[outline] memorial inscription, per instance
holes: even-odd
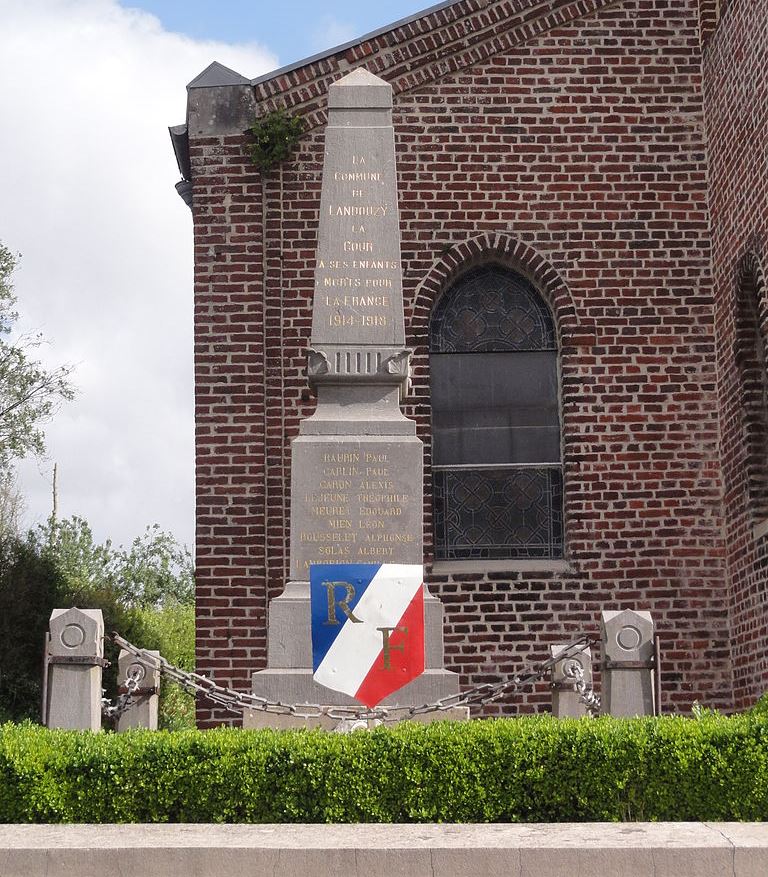
[[[326,146],[317,258],[313,318],[313,339],[324,339],[346,344],[402,345],[402,288],[394,152],[391,128],[331,126],[326,131]]]
[[[303,484],[299,495],[292,503],[292,578],[306,581],[312,564],[389,562],[422,563],[421,524],[421,497],[413,495],[414,488],[420,487],[420,480],[416,484],[412,465],[406,470],[401,466],[402,446],[377,438],[360,437],[353,440],[317,440],[312,444],[297,447],[297,464],[303,467]]]

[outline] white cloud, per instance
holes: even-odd
[[[44,518],[50,510],[50,476],[54,460],[59,466],[59,513],[86,516],[98,536],[125,543],[154,521],[191,544],[194,508],[192,314],[192,230],[190,213],[173,188],[179,176],[166,126],[185,121],[186,84],[214,59],[252,78],[277,66],[277,59],[261,46],[203,42],[166,32],[155,17],[108,0],[14,0],[4,3],[0,39],[0,119],[0,240],[24,256],[14,281],[25,328],[40,329],[51,343],[42,354],[49,363],[79,363],[74,380],[80,391],[75,401],[64,405],[47,431],[49,460],[22,463],[21,480],[31,520]]]
[[[351,23],[338,20],[326,15],[312,34],[312,43],[314,51],[318,53],[346,43],[360,36],[358,29]]]

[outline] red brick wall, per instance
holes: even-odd
[[[701,42],[703,46],[707,44],[717,26],[721,14],[725,5],[726,0],[699,0],[700,16],[700,32]]]
[[[751,704],[768,686],[768,618],[766,600],[768,589],[768,536],[755,537],[749,499],[747,444],[743,420],[744,393],[735,356],[738,274],[745,259],[754,269],[766,271],[766,231],[768,227],[768,168],[765,163],[768,132],[768,7],[762,0],[731,0],[706,50],[704,60],[707,136],[709,145],[711,210],[718,355],[719,388],[721,399],[722,464],[724,477],[735,704],[738,708]],[[765,288],[759,290],[765,340]]]
[[[251,672],[265,665],[265,607],[284,585],[287,565],[290,439],[312,407],[303,370],[309,336],[326,84],[360,60],[394,84],[407,332],[416,352],[414,390],[405,407],[426,445],[426,559],[431,547],[427,325],[432,304],[462,267],[488,254],[534,277],[554,309],[561,343],[568,569],[430,573],[430,585],[446,606],[446,662],[466,686],[517,670],[523,660],[544,658],[549,644],[582,629],[595,630],[602,608],[651,609],[663,637],[665,708],[687,710],[695,699],[715,707],[731,707],[714,340],[697,0],[550,0],[544,15],[540,3],[467,0],[357,48],[257,87],[256,99],[287,103],[313,123],[293,160],[261,179],[243,156],[243,138],[191,139],[195,189],[198,550],[198,668],[219,680],[247,690]],[[549,704],[548,690],[539,690],[488,712],[531,711]],[[201,721],[225,718],[203,708]]]

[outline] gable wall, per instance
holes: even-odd
[[[768,686],[768,535],[755,535],[749,509],[745,434],[742,416],[742,389],[734,352],[736,337],[736,293],[739,267],[747,253],[753,252],[765,273],[768,266],[768,9],[763,0],[730,0],[704,54],[705,90],[710,176],[714,278],[717,309],[718,359],[722,413],[722,452],[729,565],[735,696],[736,706],[749,706]],[[765,339],[768,302],[763,288],[760,305]]]
[[[702,112],[697,0],[621,0],[457,71],[449,69],[435,81],[396,88],[395,111],[408,343],[416,350],[413,392],[405,407],[426,446],[425,539],[428,562],[431,548],[427,326],[431,306],[454,273],[484,250],[538,278],[558,318],[562,352],[568,565],[539,570],[429,571],[430,585],[446,608],[446,661],[466,686],[517,671],[522,660],[544,658],[550,644],[583,629],[596,629],[600,608],[650,608],[663,635],[665,708],[689,709],[693,701],[729,708],[730,674],[720,493],[715,366]],[[265,665],[265,621],[268,599],[280,593],[285,582],[289,528],[290,440],[313,407],[305,377],[323,149],[322,126],[307,132],[294,159],[263,178],[248,165],[241,136],[191,139],[195,189],[199,671],[248,690],[251,672]],[[522,700],[488,709],[488,713],[547,708],[550,693],[543,685]],[[402,53],[390,46],[378,75],[400,62]],[[486,17],[507,3],[463,3],[458,8],[483,6]],[[322,116],[296,83],[297,103]],[[225,718],[203,709],[201,719]]]

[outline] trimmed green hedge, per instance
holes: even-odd
[[[641,719],[557,720],[545,717],[424,725],[410,724],[345,735],[306,731],[290,732],[222,730],[203,732],[132,732],[118,735],[51,731],[32,725],[0,725],[0,822],[257,822],[534,822],[631,820],[768,820],[768,718],[747,715],[731,717]]]

